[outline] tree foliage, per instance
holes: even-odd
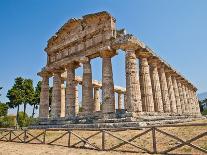
[[[0,103],[0,118],[2,116],[6,116],[8,112],[8,106],[6,104],[2,103]]]
[[[2,88],[4,87],[0,87],[0,91]],[[0,95],[1,97],[1,92]]]

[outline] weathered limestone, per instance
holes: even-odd
[[[167,80],[166,81],[165,67],[164,65],[160,65],[158,70],[160,81],[162,95],[163,107],[165,113],[169,113],[171,111],[170,108],[170,103],[168,91]]]
[[[52,118],[56,118],[60,117],[61,111],[61,71],[57,70],[54,71],[53,84],[52,97],[51,112],[51,116]]]
[[[65,117],[65,95],[66,91],[65,93],[65,87],[63,79],[61,82],[61,113],[60,117]]]
[[[184,113],[187,114],[188,114],[188,107],[187,109],[188,103],[187,94],[186,93],[186,89],[184,84],[182,84],[182,88],[184,101]]]
[[[154,106],[155,112],[163,112],[163,106],[162,97],[160,85],[160,81],[159,78],[157,64],[158,66],[157,62],[158,64],[157,60],[151,59],[150,62],[150,69],[152,84],[152,88],[154,100]]]
[[[81,63],[83,63],[83,73],[82,90],[82,103],[83,113],[89,113],[93,112],[93,106],[92,108],[93,98],[93,92],[92,77],[92,73],[90,59],[89,59],[85,57],[82,60],[81,58]]]
[[[185,107],[184,98],[184,94],[181,82],[178,82],[178,88],[180,99],[181,109],[182,113],[185,113]],[[178,81],[179,81],[179,80],[178,79]]]
[[[195,107],[196,115],[201,115],[200,111],[199,102],[198,98],[195,91],[193,92],[193,96]]]
[[[79,112],[79,103],[78,90],[78,84],[79,83],[75,82],[75,102],[73,108],[72,106],[72,111],[71,112],[73,116],[77,116]]]
[[[173,113],[177,113],[176,103],[174,89],[173,87],[171,74],[172,73],[168,72],[166,74],[168,88],[169,94],[170,106],[172,114]]]
[[[102,112],[105,113],[111,113],[115,112],[115,101],[114,90],[113,73],[112,68],[111,57],[114,56],[115,52],[116,51],[105,50],[103,51],[101,51],[102,63],[102,102],[103,108]]]
[[[118,94],[118,110],[121,110],[122,108],[122,104],[123,100],[122,97],[122,93],[120,92],[116,93]]]
[[[41,87],[40,100],[39,115],[40,118],[48,118],[49,114],[49,80],[48,75],[42,75],[42,82]]]
[[[182,114],[181,103],[181,99],[180,98],[178,84],[175,76],[173,76],[172,79],[174,91],[175,94],[176,104],[177,113],[180,114]]]
[[[148,62],[147,57],[145,55],[141,55],[139,56],[140,64],[140,79],[141,83],[140,83],[141,88],[141,92],[143,111],[150,112],[154,112],[154,103],[152,89],[150,74]]]
[[[124,108],[126,112],[127,103],[127,100],[126,91],[124,94]]]
[[[138,68],[136,55],[134,50],[127,50],[125,56],[125,61],[126,79],[126,99],[125,110],[127,110],[129,112],[141,112],[142,110],[141,95],[139,79],[138,74]]]
[[[45,50],[48,57],[46,66],[38,74],[43,78],[42,83],[42,88],[40,98],[40,118],[48,118],[49,114],[49,108],[51,109],[51,113],[52,121],[57,120],[62,116],[69,122],[73,122],[76,118],[81,118],[83,123],[86,117],[88,121],[92,121],[88,118],[95,118],[111,119],[115,119],[115,116],[120,117],[125,117],[131,120],[145,115],[164,116],[189,115],[200,115],[198,100],[196,96],[197,88],[187,80],[161,58],[150,48],[131,34],[126,34],[125,30],[117,30],[116,25],[116,20],[108,12],[102,12],[91,14],[84,16],[80,19],[72,19],[63,25],[54,36],[49,39]],[[116,55],[118,50],[126,51],[125,55],[126,89],[118,86],[114,86],[112,66],[112,57]],[[98,81],[92,80],[91,60],[98,57],[102,57],[102,82]],[[53,82],[52,103],[50,108],[49,106],[49,78],[53,76]],[[79,112],[78,93],[78,84],[82,85],[82,112]],[[75,76],[75,70],[81,62],[83,65],[83,77]],[[115,93],[118,93],[118,109],[122,113],[115,114]],[[100,101],[100,96],[99,92],[100,88],[102,92],[102,101]],[[123,95],[124,97],[124,105],[125,115],[123,112]],[[66,80],[66,88],[63,87]],[[103,107],[100,106],[100,102],[102,102]],[[62,118],[59,120],[65,120]]]
[[[65,111],[65,115],[66,117],[70,116],[74,116],[74,113],[73,108],[75,105],[75,99],[76,101],[75,96],[75,68],[73,63],[66,65],[67,74],[66,85],[66,96]]]
[[[93,108],[93,112],[100,111],[100,93],[99,95],[100,87],[98,86],[93,86],[94,88],[94,101]]]

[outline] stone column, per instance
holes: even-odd
[[[74,114],[72,115],[77,116],[79,112],[79,103],[78,90],[78,82],[75,82],[75,102],[73,107],[72,108],[74,112]]]
[[[121,92],[117,92],[118,96],[118,110],[122,110],[122,101],[123,103],[122,98],[122,93]]]
[[[174,91],[175,94],[176,104],[177,113],[180,114],[182,113],[181,106],[181,100],[180,102],[181,98],[180,100],[179,90],[176,78],[177,77],[173,76],[172,79]]]
[[[115,52],[116,51],[105,50],[107,51],[104,51],[100,52],[102,59],[102,105],[103,107],[102,112],[105,113],[114,113],[115,111],[115,101],[114,90],[113,73],[112,68],[111,57],[114,56]]]
[[[169,93],[169,97],[171,110],[172,113],[177,113],[176,103],[174,89],[173,87],[171,74],[169,71],[166,75],[168,88]]]
[[[160,65],[158,72],[159,73],[161,88],[162,95],[163,107],[165,113],[169,113],[171,111],[170,108],[170,104],[168,90],[167,82],[166,78],[165,69],[165,65]]]
[[[184,113],[187,114],[188,114],[188,108],[187,110],[188,102],[186,91],[185,86],[186,85],[182,84],[183,95],[184,101]]]
[[[198,98],[196,94],[196,91],[193,91],[193,97],[195,104],[194,102],[195,106],[195,109],[196,115],[201,115],[200,111],[199,102]]]
[[[51,117],[54,118],[59,118],[61,113],[61,72],[57,70],[55,72],[54,70],[53,84],[52,97],[51,112]]]
[[[155,112],[163,112],[163,108],[162,95],[161,93],[160,82],[158,73],[157,62],[158,64],[157,60],[151,59],[150,62],[150,71],[152,83],[152,87],[154,100],[154,104]]]
[[[65,116],[68,117],[73,116],[74,112],[72,107],[74,107],[75,103],[75,68],[73,63],[66,65],[67,74],[66,85],[66,96],[65,111]]]
[[[193,110],[193,103],[190,91],[189,86],[188,84],[186,87],[188,102],[188,110],[189,114],[191,114],[192,116]]]
[[[64,80],[62,80],[61,83],[61,113],[60,117],[65,117],[65,89]]]
[[[93,110],[93,92],[92,77],[92,73],[90,59],[86,57],[82,58],[81,57],[81,62],[83,65],[83,71],[82,88],[82,103],[83,113],[86,114],[92,114]]]
[[[187,113],[188,111],[188,114],[191,114],[191,103],[189,94],[188,85],[186,84],[185,88],[187,101],[186,108]]]
[[[150,73],[147,57],[145,55],[141,55],[140,57],[139,55],[140,65],[140,81],[141,91],[142,105],[143,111],[150,112],[154,112],[154,103],[152,90],[152,86],[151,82]]]
[[[178,89],[180,98],[181,112],[184,113],[185,112],[185,108],[184,97],[184,93],[182,87],[182,85],[179,79],[178,82]]]
[[[93,110],[94,112],[99,111],[100,111],[100,97],[99,93],[100,87],[98,86],[94,86],[94,99]]]
[[[41,89],[40,96],[39,114],[39,117],[42,118],[48,118],[49,114],[49,77],[45,74],[46,75],[41,75],[42,77]]]
[[[195,104],[193,97],[192,88],[190,86],[189,90],[189,94],[191,101],[190,99],[191,105],[191,114],[194,115],[195,115],[195,106],[194,102]]]
[[[127,50],[126,53],[125,58],[125,62],[126,80],[126,104],[125,110],[127,110],[129,112],[141,112],[142,110],[141,95],[139,79],[138,74],[138,69],[137,58],[134,50]]]
[[[124,108],[126,112],[127,108],[126,110],[127,105],[127,101],[126,96],[127,98],[126,93],[125,91],[124,94]]]

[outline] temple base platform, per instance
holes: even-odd
[[[64,118],[45,118],[39,119],[39,123],[32,125],[30,125],[29,128],[34,129],[56,128],[108,128],[114,128],[135,127],[140,127],[156,125],[173,124],[189,122],[200,119],[204,119],[205,118],[200,115],[195,115],[197,114],[191,115],[186,115],[167,113],[135,113],[127,113],[120,111],[119,112],[108,114],[94,113],[91,115],[86,114],[88,115],[81,114],[80,116]]]

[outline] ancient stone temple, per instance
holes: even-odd
[[[100,12],[98,13],[86,15],[79,19],[75,18],[71,19],[60,28],[56,34],[49,39],[45,49],[47,56],[47,64],[38,74],[42,79],[42,86],[40,100],[39,117],[43,120],[73,120],[76,118],[92,118],[98,122],[105,120],[112,119],[117,120],[121,119],[127,121],[137,120],[146,116],[167,117],[188,117],[200,116],[198,100],[196,93],[197,90],[195,86],[157,55],[146,45],[131,34],[126,34],[124,30],[116,30],[116,19],[106,12]],[[113,74],[113,68],[111,59],[118,54],[118,50],[125,51],[125,66],[126,88],[119,87],[114,85]],[[91,65],[91,60],[100,57],[102,62],[102,77],[102,81],[97,81],[92,79],[93,69]],[[53,82],[52,97],[51,106],[49,106],[49,78],[52,78]],[[82,85],[82,104],[78,104],[78,85]],[[79,66],[83,66],[83,76],[79,77],[75,75],[75,71]],[[115,95],[118,95],[118,109],[115,109]],[[82,111],[79,111],[79,106],[82,106]]]

